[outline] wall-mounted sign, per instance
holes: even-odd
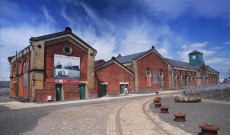
[[[75,78],[79,79],[80,77],[80,57],[78,57],[68,56],[55,54],[54,57],[54,78]]]

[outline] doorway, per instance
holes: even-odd
[[[106,96],[107,94],[107,84],[103,84],[101,85],[102,91],[102,96]]]
[[[80,83],[79,86],[80,95],[80,99],[85,99],[86,97],[86,93],[85,88],[86,84],[84,83]]]
[[[56,101],[62,100],[62,84],[57,84],[55,85],[56,91]]]
[[[120,94],[125,94],[126,90],[128,90],[128,84],[120,84]]]

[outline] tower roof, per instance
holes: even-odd
[[[196,50],[195,50],[193,51],[187,55],[196,54],[204,54]]]

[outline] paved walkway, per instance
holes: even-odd
[[[35,127],[28,131],[20,134],[26,134],[30,135],[35,134],[61,134],[85,134],[90,135],[94,134],[103,135],[145,135],[188,135],[190,134],[163,121],[155,114],[150,111],[150,103],[152,103],[153,97],[157,95],[154,93],[149,94],[131,94],[126,96],[114,97],[105,97],[96,99],[72,101],[58,102],[38,104],[36,103],[22,103],[16,102],[0,103],[0,105],[3,105],[11,109],[21,110],[28,109],[33,114],[34,110],[39,110],[47,112],[43,117],[39,118]],[[165,91],[158,94],[161,96],[166,96],[174,93],[177,91]],[[31,117],[34,117],[32,114]]]
[[[91,103],[107,101],[113,100],[128,99],[141,97],[152,96],[157,95],[154,93],[150,93],[148,94],[132,94],[120,96],[113,97],[111,96],[107,96],[99,98],[91,99],[80,100],[68,101],[51,102],[45,103],[23,103],[15,101],[9,102],[4,102],[0,103],[0,105],[3,105],[11,109],[18,109],[27,108],[40,107],[49,106],[58,105],[73,104],[80,103],[78,104],[85,103]],[[176,93],[180,91],[163,91],[159,93],[162,94]]]

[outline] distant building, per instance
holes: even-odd
[[[151,49],[144,52],[142,52],[124,56],[119,55],[116,59],[113,59],[100,65],[96,66],[95,71],[96,73],[98,94],[102,91],[107,91],[108,94],[124,94],[124,89],[128,88],[129,92],[139,92],[149,90],[157,91],[160,90],[179,89],[185,86],[197,86],[202,85],[217,84],[219,81],[219,72],[206,65],[203,60],[203,54],[196,50],[188,54],[189,56],[189,63],[174,60],[162,57],[160,53],[153,47]]]

